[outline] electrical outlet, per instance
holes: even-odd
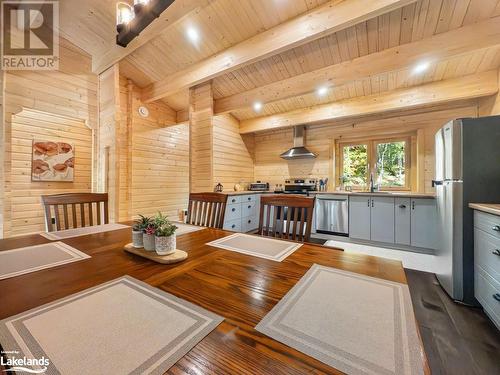
[[[53,224],[57,223],[56,222],[55,218],[51,218],[51,223]]]

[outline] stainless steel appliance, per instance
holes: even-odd
[[[317,191],[318,183],[317,179],[311,178],[313,179],[298,178],[300,179],[293,179],[285,180],[284,189],[281,191],[274,191],[276,192],[290,194],[304,194],[308,195],[310,191],[311,192]]]
[[[344,236],[348,236],[348,196],[323,194],[316,194],[315,213],[315,227],[317,233],[337,235]]]
[[[250,183],[249,188],[247,188],[251,191],[268,191],[269,189],[269,183],[265,183],[260,181],[258,181],[254,183]]]
[[[458,119],[448,123],[435,134],[436,176],[432,183],[436,188],[439,232],[439,241],[436,255],[438,271],[436,275],[442,287],[453,299],[475,305],[474,290],[473,212],[467,205],[474,202],[492,203],[500,201],[500,115],[491,117]]]
[[[293,147],[286,151],[281,154],[280,157],[286,160],[303,159],[312,158],[316,158],[316,154],[313,153],[307,149],[304,145],[304,138],[305,126],[295,126],[293,130],[293,137],[294,147]]]

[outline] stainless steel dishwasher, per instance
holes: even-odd
[[[316,194],[315,220],[317,233],[337,235],[344,236],[348,236],[348,209],[349,203],[348,196],[329,194]]]

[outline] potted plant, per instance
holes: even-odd
[[[155,247],[157,254],[162,255],[168,255],[174,253],[176,249],[176,237],[175,233],[177,226],[167,221],[157,228],[155,234]]]
[[[143,234],[146,229],[151,221],[151,219],[142,215],[138,215],[141,217],[137,220],[136,220],[132,228],[132,238],[133,246],[136,248],[142,248],[143,246]]]
[[[150,222],[144,231],[143,236],[143,244],[144,250],[149,251],[155,251],[155,239],[156,225],[152,222]]]

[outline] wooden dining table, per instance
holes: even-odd
[[[92,257],[84,260],[7,279],[0,280],[0,320],[125,275],[133,277],[222,316],[226,319],[166,372],[173,374],[236,374],[291,374],[318,373],[337,374],[341,372],[311,357],[266,336],[255,330],[255,326],[285,295],[314,264],[327,266],[406,284],[406,277],[400,262],[371,256],[345,253],[341,250],[310,243],[305,244],[281,262],[246,255],[209,246],[209,242],[234,233],[215,229],[206,229],[177,236],[177,247],[188,252],[188,258],[181,263],[170,265],[159,264],[124,251],[124,245],[131,242],[131,229],[118,230],[66,239],[62,241]],[[0,240],[0,251],[51,242],[38,234]]]

